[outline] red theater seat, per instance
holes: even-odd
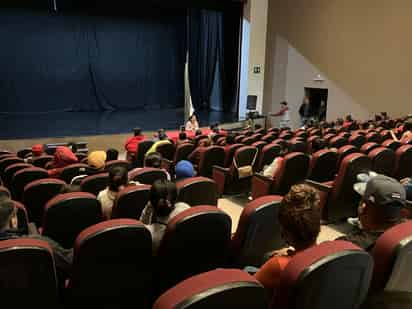
[[[366,252],[351,243],[344,241],[335,241],[331,242],[325,242],[296,254],[286,267],[282,274],[280,282],[280,287],[276,291],[270,308],[276,309],[277,308],[289,309],[296,308],[329,309],[332,307],[338,309],[359,308],[367,296],[373,269],[373,261],[371,256]],[[337,301],[338,294],[340,296]]]
[[[142,184],[152,185],[156,180],[162,179],[166,180],[167,178],[167,174],[163,169],[153,168],[149,168],[145,167],[147,168],[138,168],[133,170],[129,172],[129,180],[132,181],[136,181]]]
[[[125,168],[123,169],[130,170],[131,168],[131,164],[129,161],[125,160],[114,160],[106,162],[105,166],[105,170],[108,171],[113,168],[120,167]]]
[[[183,160],[187,160],[188,156],[191,154],[194,149],[194,145],[190,143],[185,143],[176,147],[176,150],[175,155],[173,160],[174,164],[176,164],[180,161]]]
[[[357,148],[355,146],[351,145],[345,145],[338,149],[338,154],[337,169],[339,170],[341,163],[344,159],[347,156],[354,153],[358,153],[359,152]]]
[[[0,177],[4,178],[4,172],[7,167],[13,164],[20,163],[24,163],[24,160],[20,158],[11,156],[8,156],[0,160]]]
[[[235,144],[228,146],[224,147],[225,155],[224,163],[223,167],[228,167],[232,164],[234,155],[237,150],[238,149],[244,146],[243,144]]]
[[[65,184],[65,182],[58,179],[46,178],[33,181],[26,185],[24,189],[23,202],[27,209],[30,220],[30,222],[34,222],[39,228],[41,225],[44,211],[44,207],[49,200],[59,194],[62,188]]]
[[[412,173],[412,146],[410,145],[403,145],[396,150],[396,157],[394,173],[394,177],[399,180],[400,180],[407,177],[411,177]]]
[[[280,204],[283,196],[269,195],[257,199],[247,204],[241,214],[238,227],[232,238],[231,249],[232,261],[239,266],[246,266],[251,265],[259,267],[263,264],[265,254],[274,250],[282,248],[285,244],[281,236],[280,225],[278,219],[278,213]]]
[[[372,142],[368,142],[364,144],[360,149],[361,152],[365,154],[367,154],[376,148],[381,147],[378,143]]]
[[[153,141],[149,140],[144,140],[140,142],[139,141],[138,146],[137,153],[131,156],[134,156],[131,158],[133,167],[143,167],[144,165],[144,160],[146,153],[151,147],[154,143]]]
[[[198,169],[198,174],[199,176],[208,177],[212,177],[212,174],[213,166],[223,166],[225,157],[225,153],[223,147],[217,146],[213,146],[205,148],[204,148],[202,152],[201,152],[199,165],[197,171]]]
[[[277,144],[269,144],[265,146],[264,146],[259,156],[259,158],[256,165],[256,170],[258,171],[262,171],[264,167],[264,166],[269,165],[273,162],[274,159],[280,155],[281,147]]]
[[[368,155],[372,162],[372,170],[379,174],[383,174],[388,176],[392,176],[394,170],[396,158],[395,152],[393,150],[383,147],[380,147],[373,149]]]
[[[255,199],[262,196],[273,194],[278,194],[283,195],[287,193],[292,185],[304,181],[307,177],[309,166],[309,156],[302,153],[295,152],[286,155],[280,163],[274,173],[273,177],[271,179],[260,174],[255,174],[252,179],[252,198]]]
[[[354,146],[358,149],[360,149],[366,142],[366,137],[363,135],[357,134],[350,136],[348,140],[349,144]]]
[[[150,233],[140,221],[128,219],[118,219],[104,222],[88,227],[79,234],[75,242],[72,274],[69,283],[69,293],[73,303],[93,304],[93,307],[112,308],[122,308],[132,303],[136,308],[149,308],[151,287],[153,282],[152,277],[152,242]]]
[[[308,179],[320,182],[324,182],[333,180],[337,171],[338,153],[334,151],[327,149],[316,151],[311,157]]]
[[[392,139],[388,139],[386,140],[382,143],[382,146],[389,148],[396,152],[397,149],[403,145],[399,142]]]
[[[329,140],[329,146],[333,148],[339,148],[344,146],[348,144],[348,140],[346,138],[339,136],[335,136]]]
[[[180,283],[166,292],[158,298],[152,309],[179,309],[181,308],[190,309],[221,308],[230,309],[249,308],[258,309],[267,309],[267,304],[264,289],[252,276],[240,270],[230,269],[219,269],[194,276]]]
[[[218,193],[217,184],[212,180],[208,178],[202,177],[192,177],[177,182],[176,184],[178,191],[178,196],[177,201],[186,203],[191,206],[206,205],[218,206]]]
[[[101,221],[102,219],[102,212],[101,205],[93,194],[82,192],[59,194],[47,202],[44,211],[42,234],[51,238],[56,241],[65,248],[72,248],[75,240],[79,233],[84,229]]]
[[[0,281],[2,300],[3,304],[18,308],[24,307],[41,308],[57,308],[58,304],[57,281],[52,251],[47,242],[41,240],[24,238],[13,239],[0,241],[0,258],[1,272]]]
[[[45,169],[33,167],[22,169],[16,172],[13,177],[11,183],[11,188],[13,199],[20,201],[22,200],[25,186],[31,182],[40,179],[50,177]]]
[[[131,185],[119,192],[114,203],[111,216],[112,219],[121,218],[140,219],[141,214],[149,200],[150,192],[150,185]]]
[[[32,163],[34,166],[42,168],[45,168],[47,164],[48,163],[52,161],[53,161],[53,156],[48,155],[44,155],[39,157],[33,158]]]
[[[60,175],[60,178],[68,184],[70,184],[70,183],[74,177],[87,174],[89,167],[87,164],[81,163],[75,163],[77,164],[72,164],[64,168],[63,169]]]
[[[162,144],[158,146],[157,145],[156,151],[162,155],[162,157],[168,160],[173,160],[175,155],[176,149],[176,148],[175,144],[171,143],[166,143],[168,144]]]
[[[11,182],[13,177],[16,172],[25,168],[34,167],[30,164],[26,163],[14,163],[16,164],[9,165],[5,170],[3,174],[2,180],[4,185],[8,187],[12,186],[11,185]]]
[[[81,188],[81,191],[86,192],[93,193],[96,197],[99,193],[99,192],[107,188],[109,180],[109,174],[107,173],[99,173],[101,174],[91,175],[93,176],[88,176],[82,179],[80,184]]]

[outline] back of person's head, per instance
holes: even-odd
[[[180,132],[179,135],[179,140],[181,140],[182,141],[187,139],[187,135],[186,132]]]
[[[176,164],[175,171],[176,180],[182,180],[182,179],[194,177],[195,173],[193,165],[190,161],[185,160],[181,160]]]
[[[406,131],[412,131],[412,119],[407,119],[409,120],[405,121],[403,127],[405,132]]]
[[[140,136],[141,134],[141,128],[139,127],[137,127],[133,129],[134,135],[135,136]]]
[[[361,205],[359,208],[359,218],[364,229],[371,230],[384,230],[400,222],[401,218],[401,210],[404,206],[406,201],[406,193],[404,187],[395,179],[382,175],[377,175],[369,178],[368,182],[359,182],[354,185],[354,190],[356,191],[362,196],[361,201]]]
[[[40,144],[35,144],[34,146],[33,144],[31,151],[32,149],[32,155],[35,156],[41,156],[44,152],[44,145]]]
[[[120,191],[122,187],[126,186],[128,183],[128,170],[123,167],[114,167],[109,170],[109,177],[108,186],[110,191],[116,192]]]
[[[106,162],[109,161],[119,160],[118,159],[119,152],[115,149],[111,148],[106,151]]]
[[[195,132],[195,136],[199,136],[203,134],[202,133],[201,129],[197,129]]]
[[[78,149],[78,148],[77,144],[73,142],[69,142],[67,146],[69,148],[70,148],[73,153],[76,153]]]
[[[235,135],[233,134],[229,134],[228,136],[227,134],[226,140],[226,144],[229,145],[235,144]]]
[[[61,194],[76,192],[81,192],[81,188],[80,185],[68,184],[66,184],[62,186],[59,192]]]
[[[287,106],[289,104],[285,101],[282,101],[280,104],[284,106]]]
[[[324,139],[320,138],[317,138],[312,141],[312,152],[316,152],[323,149],[327,148],[327,143]]]
[[[345,119],[345,120],[349,122],[353,121],[352,117],[350,114],[346,116]]]
[[[199,147],[207,147],[211,146],[211,142],[209,138],[206,138],[202,139],[199,143]]]
[[[167,139],[167,136],[164,129],[159,129],[158,132],[158,138],[159,140],[163,140]]]
[[[177,197],[177,190],[176,185],[172,182],[163,179],[153,182],[150,193],[150,202],[152,206],[154,211],[154,215],[157,217],[162,217],[167,216],[173,211]]]
[[[344,121],[343,120],[342,118],[338,118],[336,121],[336,125],[338,126],[342,126]]]
[[[286,194],[281,203],[279,210],[279,220],[283,238],[297,250],[305,249],[315,244],[320,231],[321,212],[319,207],[320,199],[317,191],[313,188],[304,184],[299,184],[291,187],[290,191]]]
[[[99,170],[104,168],[107,156],[105,151],[92,151],[88,156],[88,165],[93,168]]]
[[[16,217],[16,212],[14,204],[7,196],[2,196],[0,199],[0,232],[4,232],[6,230],[10,229],[10,223],[13,217]]]
[[[159,168],[161,167],[162,159],[163,159],[161,154],[157,152],[154,152],[149,154],[145,157],[144,164],[145,167]]]

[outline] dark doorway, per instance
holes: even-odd
[[[316,119],[320,121],[325,121],[326,119],[327,105],[328,93],[328,89],[316,88],[309,88],[305,87],[305,95],[309,98],[310,102],[310,104],[311,116]]]

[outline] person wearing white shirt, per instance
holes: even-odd
[[[197,118],[195,114],[192,114],[189,118],[186,124],[185,129],[186,131],[190,131],[195,132],[199,129],[199,122],[198,124]]]
[[[290,114],[288,104],[286,101],[284,101],[280,103],[281,107],[280,111],[276,113],[270,114],[270,116],[279,116],[280,118],[280,128],[290,127]]]

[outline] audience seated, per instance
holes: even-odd
[[[174,217],[183,211],[190,208],[189,205],[180,202],[176,203],[177,193],[176,185],[172,182],[164,180],[159,180],[154,182],[151,188],[149,202],[144,209],[140,218],[140,221],[145,224],[151,233],[153,244],[153,251],[156,253],[161,241],[166,229],[167,223]]]
[[[32,163],[34,159],[39,157],[43,155],[44,153],[44,145],[40,144],[36,144],[31,147],[31,155],[29,155],[24,158],[25,162],[30,163]]]
[[[315,245],[320,229],[320,224],[321,214],[319,206],[319,196],[316,190],[306,185],[293,185],[291,190],[286,194],[281,203],[278,216],[283,238],[290,246],[273,253],[271,259],[267,261],[255,275],[256,279],[267,289],[272,291],[279,285],[282,272],[286,267],[293,255]]]
[[[168,138],[166,134],[162,128],[161,130],[159,130],[157,137],[154,143],[149,149],[146,153],[146,156],[152,153],[157,152],[157,147],[163,144],[171,144],[171,142]]]
[[[279,144],[280,148],[281,146],[281,152],[280,150],[279,156],[277,156],[269,166],[267,166],[263,167],[263,174],[265,177],[272,178],[276,169],[277,169],[284,156],[289,153],[289,144],[287,143],[283,143],[285,144]]]
[[[89,173],[87,174],[95,174],[104,171],[105,165],[107,158],[106,152],[104,151],[92,151],[88,156],[88,164],[90,167]]]
[[[125,150],[128,152],[133,153],[137,153],[138,149],[138,146],[139,142],[145,140],[145,136],[143,134],[142,136],[141,129],[139,128],[135,128],[134,131],[134,136],[127,139],[125,143]]]
[[[210,146],[211,144],[210,140],[208,139],[202,139],[200,142],[198,147],[189,155],[188,160],[192,162],[195,165],[199,165],[201,154],[204,150],[206,148]]]
[[[58,146],[54,154],[54,158],[51,162],[49,166],[50,169],[49,169],[48,173],[50,177],[58,178],[64,167],[74,164],[78,162],[78,158],[75,155],[70,148],[63,146]]]
[[[186,132],[180,132],[178,138],[178,140],[176,142],[176,146],[178,146],[182,144],[189,143],[190,143],[190,141],[187,137],[187,136]]]
[[[182,160],[178,162],[175,168],[175,177],[176,181],[182,180],[188,178],[194,177],[195,175],[195,171],[193,166],[191,162],[186,160]]]
[[[373,176],[366,182],[359,182],[354,185],[354,190],[361,195],[361,201],[358,210],[359,221],[352,231],[339,239],[350,241],[368,251],[372,249],[376,241],[382,233],[389,228],[402,222],[401,214],[401,210],[405,203],[406,195],[405,190],[401,184],[395,179],[382,175],[378,175],[374,177]]]

